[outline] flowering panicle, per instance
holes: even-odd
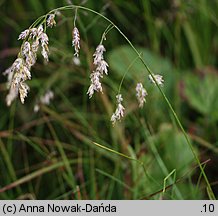
[[[153,74],[152,73],[153,77],[150,75],[148,77],[151,82],[152,83],[156,85],[156,83],[161,86],[163,86],[164,80],[162,75],[158,75],[157,73],[157,75]],[[154,80],[153,78],[154,76]]]
[[[46,15],[46,20],[43,19],[42,23],[35,26],[31,28],[25,30],[20,33],[18,40],[24,40],[17,58],[14,62],[11,67],[7,69],[4,73],[8,77],[7,88],[9,89],[9,93],[6,97],[6,102],[8,106],[19,96],[22,104],[24,102],[30,89],[26,82],[26,81],[31,79],[31,67],[36,63],[38,50],[40,50],[43,57],[46,62],[50,61],[49,60],[49,39],[47,35],[45,30],[46,26],[51,28],[56,25],[55,16],[61,13],[57,10],[54,14],[50,14]],[[106,35],[112,28],[108,27],[105,31],[102,37],[101,43],[97,47],[93,55],[93,70],[90,75],[90,85],[87,92],[90,99],[95,92],[103,92],[101,81],[104,75],[108,75],[108,71],[109,65],[104,59],[104,53],[106,50],[102,42]],[[74,47],[74,55],[72,60],[74,65],[80,66],[79,52],[80,50],[80,34],[78,28],[75,26],[76,16],[75,14],[74,27],[72,31],[72,47]],[[122,103],[123,99],[121,94],[116,95],[117,105],[115,112],[111,115],[111,121],[113,125],[123,117],[125,109]],[[148,94],[146,90],[141,83],[137,83],[135,90],[136,90],[136,96],[141,109],[146,101],[146,97]],[[38,112],[40,108],[40,104],[49,105],[51,100],[54,98],[54,93],[50,90],[48,90],[45,95],[41,96],[37,102],[34,107],[34,111]],[[163,86],[164,80],[162,75],[156,74],[150,74],[148,77],[151,82],[156,85]]]
[[[109,67],[106,61],[104,60],[103,53],[104,52],[106,51],[103,45],[98,45],[94,54],[93,53],[94,59],[93,63],[95,67],[95,70],[91,73],[90,77],[91,81],[91,84],[87,92],[87,93],[89,96],[90,99],[93,95],[95,91],[100,92],[98,91],[102,92],[102,88],[100,80],[100,78],[103,78],[103,74],[108,74],[108,67]]]
[[[137,83],[136,88],[136,96],[138,100],[139,106],[141,109],[146,101],[145,97],[148,95],[147,91],[145,89],[142,84],[143,83]]]
[[[105,61],[103,56],[103,52],[107,51],[106,50],[103,45],[98,45],[98,47],[96,49],[95,53],[93,54],[94,58],[94,62],[93,63],[96,67],[96,71],[99,71],[101,75],[101,78],[105,72],[106,76],[108,74],[108,70],[107,69],[108,65],[106,61]]]
[[[38,103],[34,106],[34,112],[38,112],[40,108],[39,104],[49,105],[51,100],[54,98],[54,94],[53,91],[49,90],[44,94],[46,95],[41,96]]]
[[[115,111],[112,115],[111,117],[111,121],[113,125],[117,122],[115,121],[121,120],[121,119],[124,115],[124,111],[125,109],[122,104],[121,102],[123,101],[122,95],[120,94],[119,93],[116,97],[117,101],[117,107]]]
[[[12,63],[11,72],[9,72],[13,74],[9,75],[12,77],[10,84],[12,88],[19,87],[19,85],[20,83],[25,81],[26,79],[27,81],[27,73],[29,77],[29,72],[27,68],[24,64],[24,59],[20,58],[17,58],[13,64]]]
[[[17,40],[25,40],[21,47],[20,54],[19,52],[18,57],[14,62],[10,68],[6,70],[4,74],[8,76],[8,81],[7,85],[10,90],[6,98],[6,102],[9,107],[13,100],[20,95],[20,99],[23,104],[27,95],[30,87],[26,83],[26,81],[31,79],[31,75],[30,71],[32,66],[36,63],[37,57],[37,52],[41,44],[41,53],[45,60],[48,61],[48,55],[49,51],[48,46],[48,42],[49,40],[47,35],[44,31],[42,24],[37,28],[32,28],[24,30],[19,36]],[[47,22],[48,26],[54,25],[54,17],[51,13],[49,23]]]
[[[31,74],[29,70],[28,66],[25,61],[24,58],[17,58],[14,63],[13,63],[10,71],[8,75],[8,86],[10,86],[9,94],[7,95],[6,100],[7,105],[10,106],[13,100],[18,96],[18,91],[20,95],[21,102],[24,103],[24,100],[27,95],[29,88],[27,84],[25,82],[26,80],[31,79]],[[28,55],[27,53],[29,52],[25,46],[24,45],[24,50],[25,51],[21,50],[22,55]]]
[[[72,46],[74,47],[75,51],[75,52],[74,56],[79,57],[80,42],[80,35],[79,31],[77,27],[74,27],[73,31],[72,32]]]

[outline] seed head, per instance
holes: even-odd
[[[106,50],[102,44],[100,44],[96,49],[95,53],[93,54],[94,58],[94,62],[93,63],[94,65],[98,65],[104,58],[103,57],[103,52],[107,51]]]
[[[48,46],[49,40],[47,34],[43,32],[43,27],[41,24],[38,28],[38,35],[36,39],[35,49],[37,49],[38,51],[39,42],[41,43],[41,47],[42,49],[41,53],[43,57],[46,61],[47,63],[49,60],[48,56],[49,54],[49,50]]]
[[[47,34],[45,33],[41,33],[39,37],[39,39],[41,43],[42,46],[47,45],[48,45],[49,40]]]
[[[100,78],[101,74],[97,71],[93,71],[90,76],[91,80],[91,84],[87,92],[87,93],[89,96],[90,99],[93,96],[94,92],[94,91],[99,92],[99,91],[102,92],[102,86],[100,80]]]
[[[148,95],[147,91],[145,89],[142,84],[143,83],[137,83],[136,88],[136,96],[138,100],[139,104],[139,106],[141,109],[146,101],[145,97]]]
[[[94,54],[93,55],[94,58],[93,63],[94,67],[95,65],[95,70],[93,70],[90,76],[91,80],[91,84],[88,90],[87,94],[89,94],[89,98],[91,98],[95,91],[100,92],[98,91],[102,92],[102,86],[100,80],[101,77],[102,79],[105,72],[106,76],[108,74],[108,70],[107,68],[109,67],[106,61],[105,61],[103,56],[103,52],[106,51],[103,45],[98,45]]]
[[[47,63],[49,61],[48,54],[49,54],[49,50],[47,45],[43,45],[45,46],[42,46],[42,50],[41,53],[43,57],[46,61]]]
[[[6,98],[6,102],[8,106],[10,106],[12,102],[18,95],[19,93],[21,102],[24,103],[24,101],[27,96],[29,89],[28,85],[25,82],[26,80],[31,79],[31,75],[30,71],[31,67],[35,64],[37,57],[37,52],[39,48],[39,45],[41,45],[42,50],[41,52],[46,61],[48,61],[48,52],[49,54],[48,44],[49,40],[47,34],[44,32],[43,25],[41,25],[37,28],[34,28],[28,29],[24,31],[20,34],[18,39],[27,39],[21,47],[21,50],[19,56],[14,62],[11,67],[4,72],[4,74],[8,76],[7,88],[8,87],[9,88],[9,92]],[[52,25],[52,21],[53,23],[55,22],[51,20],[55,17],[53,16],[48,17],[50,18],[49,24]]]
[[[22,82],[21,81],[19,88],[20,99],[22,104],[24,104],[24,101],[27,96],[29,89],[29,87],[26,83]]]
[[[115,111],[112,115],[111,117],[111,121],[113,125],[117,122],[115,121],[120,121],[121,119],[124,115],[124,111],[125,109],[121,103],[123,100],[122,96],[123,95],[119,94],[116,96],[117,102],[117,107]]]
[[[12,63],[11,71],[8,75],[8,86],[10,86],[9,94],[7,95],[6,100],[7,105],[10,106],[12,102],[18,95],[18,92],[20,95],[20,99],[23,104],[24,102],[24,100],[27,95],[29,88],[27,84],[25,82],[26,80],[31,79],[31,74],[28,66],[23,58],[17,58],[13,64]],[[26,50],[27,50],[25,47],[24,51],[24,54],[28,57],[27,51],[25,51]]]
[[[79,31],[77,27],[74,27],[73,31],[72,32],[72,46],[74,47],[75,51],[75,52],[74,56],[78,57],[79,56],[80,42],[80,36]]]

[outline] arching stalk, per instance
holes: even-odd
[[[116,25],[109,19],[103,15],[89,8],[81,6],[74,5],[70,5],[68,6],[60,7],[52,10],[45,15],[37,19],[31,26],[35,26],[36,23],[37,25],[39,20],[40,22],[40,18],[47,17],[47,15],[53,13],[57,11],[61,11],[68,10],[76,9],[76,11],[79,9],[91,12],[101,17],[105,20],[109,22],[123,37],[132,48],[135,52],[142,63],[146,69],[148,73],[153,79],[156,84],[157,87],[174,117],[178,125],[182,132],[189,147],[199,167],[206,183],[207,187],[208,195],[210,199],[216,199],[211,187],[209,181],[205,172],[202,165],[201,164],[196,152],[195,152],[194,148],[191,143],[186,132],[179,119],[170,102],[165,94],[155,79],[151,70],[141,56],[139,52],[128,38],[120,29],[117,25]],[[45,22],[46,20],[45,19],[41,22]]]

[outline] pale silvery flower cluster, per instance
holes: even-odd
[[[39,102],[35,104],[37,105],[34,106],[34,112],[38,112],[40,108],[40,104],[47,105],[49,105],[51,100],[54,98],[54,94],[53,91],[49,90],[44,94],[44,95],[40,97]]]
[[[137,83],[136,88],[136,96],[138,100],[139,106],[141,109],[146,101],[145,97],[148,95],[147,91],[145,89],[142,84],[143,83]]]
[[[23,33],[22,31],[18,38],[18,40],[22,39],[22,40],[26,39],[29,34],[29,29],[26,29],[28,30],[24,30]]]
[[[156,85],[156,83],[161,86],[163,86],[164,80],[162,75],[156,74],[158,75],[153,74],[152,73],[153,77],[150,75],[148,77],[151,82],[152,83]],[[154,77],[154,79],[152,78]]]
[[[47,20],[47,26],[51,28],[56,25],[55,16],[55,14],[49,14]]]
[[[31,79],[31,75],[30,71],[32,66],[36,63],[38,50],[41,48],[41,53],[44,59],[48,62],[49,50],[48,46],[49,42],[49,39],[42,24],[37,27],[30,28],[25,30],[19,35],[18,40],[24,40],[17,58],[12,65],[12,66],[3,73],[8,76],[8,82],[7,86],[9,90],[6,100],[7,105],[10,106],[13,100],[19,96],[22,103],[24,103],[24,101],[27,96],[30,87],[26,83],[26,81]],[[101,42],[97,47],[93,55],[93,63],[94,69],[90,75],[90,80],[91,82],[87,92],[90,99],[95,92],[103,92],[101,81],[104,75],[104,74],[108,75],[108,69],[109,65],[104,59],[103,55],[106,50],[104,46]],[[75,25],[75,20],[74,23],[74,27],[72,33],[72,45],[75,51],[73,60],[73,64],[79,66],[80,64],[79,54],[80,48],[80,34],[78,29]],[[111,115],[111,122],[114,124],[121,119],[124,115],[125,108],[122,104],[123,99],[121,94],[116,95],[117,105],[115,112]],[[136,96],[141,109],[146,101],[146,97],[148,94],[146,90],[141,83],[137,83],[135,90],[136,90]],[[53,92],[49,90],[45,95],[41,96],[38,102],[34,107],[34,111],[38,112],[40,108],[40,104],[49,105],[54,96]],[[152,84],[163,86],[164,81],[163,76],[159,75],[151,74],[148,77]],[[55,14],[49,14],[43,22],[48,27],[52,27],[56,25],[55,18]]]
[[[16,97],[17,99],[18,93],[18,89],[16,88],[10,88],[12,80],[13,74],[13,72],[11,72],[12,66],[6,70],[3,74],[5,77],[6,75],[8,80],[7,85],[7,89],[9,89],[9,92],[6,97],[6,102],[7,106],[10,106],[12,102]]]
[[[37,39],[39,39],[39,42],[40,40],[42,50],[41,53],[43,57],[46,61],[47,62],[49,61],[48,56],[49,52],[48,45],[49,40],[47,34],[43,32],[43,28],[41,24],[39,27],[39,34]]]
[[[79,31],[77,27],[74,27],[73,31],[72,32],[72,39],[73,37],[72,42],[72,46],[74,47],[75,51],[75,52],[74,56],[79,57],[80,42],[80,36]]]
[[[28,44],[24,44],[23,53],[21,54],[26,55],[22,58],[20,57],[16,59],[10,68],[6,70],[4,74],[8,76],[8,81],[7,86],[9,90],[9,92],[7,96],[6,97],[6,102],[7,106],[10,106],[12,102],[18,95],[19,92],[20,96],[20,99],[22,103],[24,103],[24,99],[27,95],[29,88],[27,84],[24,82],[28,79],[31,79],[31,75],[29,69],[30,67],[26,62],[25,56],[29,56],[29,48]]]
[[[102,86],[100,80],[101,77],[102,79],[104,74],[108,75],[108,67],[109,67],[106,61],[104,60],[103,53],[104,52],[106,51],[103,45],[101,43],[96,49],[95,53],[93,54],[94,58],[93,64],[95,67],[95,71],[94,69],[90,76],[91,82],[91,84],[87,92],[87,93],[89,96],[90,99],[93,95],[95,91],[98,92],[102,92]]]
[[[123,105],[122,104],[123,99],[121,94],[119,94],[116,96],[117,102],[117,107],[114,113],[112,114],[111,119],[112,124],[114,125],[116,122],[117,121],[121,120],[121,119],[124,115],[124,111],[125,109]]]
[[[9,89],[9,93],[6,97],[6,102],[9,107],[12,102],[19,94],[21,102],[24,103],[24,101],[27,96],[30,87],[26,83],[26,81],[31,79],[31,75],[30,71],[32,66],[36,63],[37,57],[37,53],[41,44],[41,53],[44,59],[47,61],[49,60],[48,57],[49,52],[48,45],[49,40],[47,35],[44,31],[43,25],[39,25],[38,28],[35,27],[25,30],[19,35],[18,40],[24,40],[23,44],[22,44],[20,52],[17,59],[14,62],[10,68],[6,70],[4,74],[8,76],[8,83],[7,85]],[[54,14],[50,14],[47,20],[47,24],[50,28],[55,25]]]

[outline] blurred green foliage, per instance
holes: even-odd
[[[110,31],[104,44],[107,50],[105,57],[110,66],[109,76],[103,79],[104,94],[97,94],[90,101],[86,93],[89,85],[89,75],[92,68],[92,55],[101,38],[102,34],[108,25],[106,21],[95,15],[82,10],[78,11],[77,23],[81,36],[80,66],[73,64],[73,49],[71,45],[74,11],[69,10],[56,17],[57,27],[46,30],[49,36],[50,62],[45,66],[40,56],[32,70],[32,80],[27,83],[32,87],[24,106],[18,100],[9,108],[5,105],[6,87],[6,78],[0,73],[0,199],[208,199],[205,185],[201,178],[201,174],[181,133],[178,129],[171,114],[158,91],[148,80],[146,71],[126,42],[116,30]],[[102,13],[118,25],[137,48],[153,72],[164,75],[165,83],[163,89],[181,119],[202,162],[216,195],[218,194],[217,180],[218,128],[218,105],[216,97],[218,89],[217,76],[218,58],[218,18],[218,1],[194,0],[190,1],[174,0],[131,0],[127,1],[121,0],[84,1],[74,0],[73,4],[81,4]],[[19,33],[30,26],[38,17],[55,8],[68,4],[73,1],[59,0],[0,0],[0,27],[0,71],[7,69],[16,58],[21,42],[17,40]],[[121,89],[126,109],[126,115],[122,122],[113,127],[110,122],[110,117],[115,107],[115,99],[122,77],[127,72]],[[34,113],[33,108],[37,100],[48,89],[52,89],[56,95],[50,106],[43,106],[39,113]],[[148,92],[147,102],[143,109],[139,109],[135,97],[135,86],[139,81],[144,84]],[[94,145],[93,141],[114,150],[114,153]],[[120,157],[117,151],[132,158]],[[167,186],[165,194],[163,192],[164,179]]]
[[[218,102],[217,98],[218,86],[218,82],[217,75],[215,74],[210,74],[210,73],[203,77],[193,76],[192,74],[186,76],[185,87],[185,93],[190,104],[190,105],[204,116],[210,119],[210,121],[215,121],[216,123],[218,116]]]

